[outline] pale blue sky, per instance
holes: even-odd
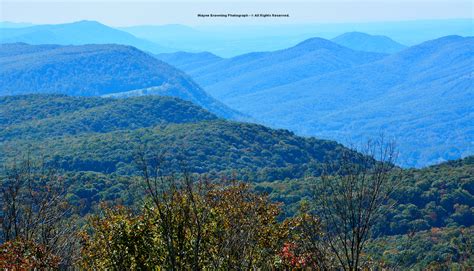
[[[73,1],[49,1],[31,0],[27,1],[15,0],[0,0],[0,21],[27,22],[38,24],[71,22],[81,20],[96,20],[114,26],[173,24],[201,25],[212,24],[241,24],[308,23],[361,22],[388,21],[430,19],[473,18],[473,1],[467,0],[376,0],[363,1],[351,0],[307,0],[299,1],[245,0],[237,1],[233,0],[207,1],[198,0],[174,1],[153,0],[125,1],[104,0],[98,1],[89,0]],[[289,13],[291,18],[269,19],[198,19],[196,13]]]

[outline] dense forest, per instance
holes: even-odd
[[[379,237],[373,239],[369,246],[368,252],[376,260],[397,269],[424,269],[430,267],[436,270],[443,270],[447,268],[462,268],[456,263],[470,259],[471,266],[473,261],[472,238],[472,232],[474,228],[474,156],[463,159],[449,162],[419,170],[415,169],[403,170],[402,184],[392,197],[397,201],[397,205],[386,212],[383,219],[374,228],[374,235]],[[304,179],[260,183],[255,186],[255,190],[268,193],[273,200],[284,204],[282,217],[292,217],[298,212],[300,203],[311,199],[313,191],[309,188],[319,181],[316,177]]]
[[[325,180],[309,184],[296,180],[283,182],[275,181],[270,194],[261,191],[270,191],[266,184],[241,183],[231,178],[214,179],[206,175],[189,175],[182,173],[175,175],[155,175],[157,165],[151,156],[146,159],[136,161],[135,166],[145,171],[136,176],[125,176],[88,172],[68,172],[43,167],[33,162],[6,165],[1,171],[2,189],[1,196],[4,214],[1,231],[4,242],[0,262],[5,268],[26,268],[41,267],[56,268],[74,265],[87,269],[94,268],[119,270],[123,268],[138,270],[159,266],[167,268],[179,266],[184,269],[199,268],[223,269],[262,268],[291,269],[295,268],[334,269],[352,265],[351,259],[334,259],[338,252],[321,249],[334,243],[322,237],[327,235],[336,240],[338,236],[324,227],[329,220],[319,218],[316,214],[324,214],[318,207],[317,183]],[[471,158],[413,172],[403,171],[399,188],[390,195],[396,203],[384,199],[377,212],[382,216],[375,219],[359,257],[360,265],[393,269],[426,268],[441,270],[456,268],[464,270],[472,265],[473,198],[471,193],[474,165]],[[289,197],[289,191],[298,191],[297,187],[302,190],[315,192],[302,199],[296,199],[294,204],[280,201]],[[423,199],[430,202],[424,206],[416,196],[400,197],[409,191],[423,189],[419,193],[432,195]],[[34,213],[33,220],[26,224],[36,202],[49,206],[41,213]],[[394,182],[394,178],[385,178],[383,192]],[[13,217],[20,231],[15,233],[11,226]],[[389,167],[385,173],[400,174],[395,168]],[[11,212],[12,199],[18,204],[15,212]],[[372,186],[371,177],[366,180],[366,185]],[[45,219],[53,219],[50,224],[44,225]],[[17,198],[13,197],[11,191],[18,191]],[[196,240],[202,243],[196,251]],[[292,210],[292,205],[297,205],[296,210]],[[165,243],[170,237],[172,243]],[[30,201],[28,195],[34,195]],[[50,188],[42,189],[46,185]]]
[[[403,184],[397,193],[392,196],[397,199],[399,204],[396,208],[389,211],[383,225],[380,226],[381,233],[390,235],[405,234],[411,231],[427,230],[434,227],[460,226],[458,225],[470,226],[474,225],[474,196],[474,182],[473,173],[474,157],[470,156],[464,159],[453,161],[422,169],[407,169],[403,171]],[[268,182],[263,182],[256,185],[256,190],[268,193],[275,200],[284,203],[287,211],[286,216],[292,216],[297,211],[299,203],[311,196],[312,191],[307,189],[314,183],[319,182],[317,178],[307,177],[309,178]]]
[[[449,267],[464,270],[473,265],[472,238],[474,215],[474,160],[473,156],[421,169],[403,169],[395,166],[396,154],[393,143],[378,139],[357,148],[347,148],[335,142],[297,136],[287,130],[275,130],[260,125],[224,120],[189,102],[170,97],[99,98],[56,95],[22,95],[0,98],[0,184],[0,199],[2,203],[0,266],[12,269],[51,269],[73,267],[86,269],[139,270],[155,268],[170,269],[337,269],[352,270],[368,268],[444,270]]]
[[[0,44],[0,95],[58,93],[76,96],[98,96],[114,94],[119,95],[126,93],[127,96],[152,94],[177,97],[194,103],[220,116],[233,119],[243,117],[241,114],[229,108],[209,95],[186,74],[172,66],[153,57],[149,54],[130,46],[114,44],[91,44],[78,46],[42,45],[31,45],[23,43],[16,43],[12,44]]]
[[[140,128],[152,127],[162,124],[169,124],[192,123],[208,120],[216,120],[216,116],[190,102],[170,97],[161,97],[153,96],[124,99],[114,99],[73,97],[62,95],[21,95],[0,97],[0,125],[1,130],[0,141],[6,141],[24,138],[42,138],[93,133],[103,133],[120,130],[134,130]]]
[[[257,181],[302,177],[306,174],[319,174],[323,170],[325,161],[336,161],[342,151],[352,152],[337,142],[300,137],[286,130],[274,130],[261,125],[223,120],[191,104],[174,98],[146,97],[119,99],[82,98],[61,96],[25,95],[0,99],[1,112],[5,117],[0,119],[3,129],[0,133],[0,150],[5,153],[0,160],[5,160],[16,155],[15,150],[29,150],[32,154],[50,156],[50,162],[67,171],[90,171],[133,175],[135,170],[130,164],[133,160],[134,152],[141,146],[149,146],[165,155],[165,160],[172,164],[170,170],[178,170],[176,161],[180,161],[191,173],[238,174]],[[361,156],[353,151],[354,160]],[[19,105],[24,109],[18,112]]]

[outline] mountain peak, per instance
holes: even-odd
[[[465,37],[457,35],[449,35],[437,39],[431,40],[433,41],[442,43],[443,42],[452,42],[461,40],[470,38],[474,38],[472,37]]]
[[[302,41],[295,46],[291,48],[311,49],[339,49],[343,48],[339,45],[329,40],[317,37],[315,37]]]
[[[56,25],[57,26],[66,28],[70,29],[71,28],[78,28],[82,30],[87,29],[104,29],[116,31],[112,28],[97,21],[89,20],[83,20],[79,21]]]
[[[403,59],[413,61],[413,59],[423,59],[427,58],[434,59],[435,56],[439,56],[445,59],[444,54],[445,51],[458,52],[464,52],[468,53],[472,52],[473,48],[474,41],[474,37],[464,37],[456,35],[450,35],[427,41],[407,49],[393,56],[398,56],[394,59]]]
[[[373,35],[361,32],[347,32],[336,37],[331,40],[340,45],[353,49],[353,50],[364,51],[383,53],[394,53],[400,51],[407,47],[399,43],[386,36],[380,35]]]
[[[82,25],[99,26],[104,26],[103,24],[97,21],[91,20],[80,20],[82,21],[78,21],[70,23],[69,23],[70,25],[74,24],[78,25]]]
[[[377,36],[381,37],[383,36],[377,35],[371,35],[363,32],[353,31],[351,32],[347,32],[340,35],[337,37],[372,37]]]

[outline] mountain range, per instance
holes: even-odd
[[[292,46],[304,40],[315,37],[331,39],[349,32],[367,33],[376,37],[380,36],[389,37],[397,43],[412,46],[422,42],[450,35],[473,36],[474,32],[472,25],[472,19],[447,19],[443,20],[425,20],[358,23],[318,23],[296,24],[271,24],[259,25],[231,24],[221,25],[207,24],[190,26],[173,24],[169,25],[141,25],[118,28],[136,36],[180,51],[193,52],[200,52],[207,51],[226,58],[253,52],[281,50]],[[369,48],[374,52],[388,52],[371,46],[363,45]],[[375,44],[382,44],[386,49],[387,37]],[[393,47],[389,45],[390,52],[394,53]],[[353,49],[360,45],[354,43]],[[364,38],[360,41],[365,44]]]
[[[0,43],[26,42],[32,44],[51,44],[76,45],[96,43],[114,43],[134,46],[142,50],[155,53],[173,52],[177,51],[196,52],[208,51],[222,57],[231,57],[252,52],[281,50],[307,39],[314,37],[331,39],[349,32],[361,33],[368,33],[375,37],[384,36],[385,41],[378,41],[382,46],[382,50],[367,45],[374,44],[370,42],[364,46],[372,49],[373,52],[394,52],[385,50],[388,37],[400,43],[411,46],[429,40],[449,35],[454,35],[470,36],[474,35],[471,19],[453,19],[451,20],[429,20],[357,23],[290,24],[266,25],[199,25],[191,26],[175,24],[163,25],[139,25],[123,27],[109,27],[95,21],[82,21],[53,25],[35,25],[27,23],[0,22]],[[362,45],[354,44],[355,47],[347,46],[354,49]],[[363,45],[366,39],[361,39]]]
[[[363,138],[372,137],[383,132],[394,138],[400,144],[400,164],[407,166],[422,166],[460,157],[473,153],[472,109],[474,105],[472,81],[474,46],[473,37],[448,36],[410,47],[392,55],[355,51],[323,39],[310,39],[286,50],[249,54],[220,60],[205,54],[209,65],[192,65],[192,61],[175,60],[169,55],[159,55],[158,57],[173,64],[187,72],[208,92],[229,106],[249,115],[262,122],[277,127],[285,127],[301,134],[333,139],[343,142],[360,142]]]
[[[332,39],[311,38],[286,49],[264,52],[254,52],[230,58],[224,58],[209,52],[192,53],[188,52],[164,53],[151,55],[131,47],[119,45],[84,45],[78,46],[10,44],[0,45],[0,96],[27,93],[59,93],[88,96],[129,97],[153,94],[178,97],[195,103],[223,118],[251,120],[275,127],[289,129],[300,135],[315,136],[346,143],[363,141],[383,133],[395,139],[400,144],[400,165],[418,167],[473,154],[472,114],[472,73],[473,39],[469,37],[448,36],[406,48],[388,37],[351,32]],[[64,37],[72,37],[73,30],[82,31],[81,26],[108,28],[96,22],[84,21],[65,25],[22,27],[8,30],[30,33],[31,29],[53,28]],[[176,30],[197,34],[197,30],[175,25],[164,28],[168,34]],[[135,37],[122,31],[111,29],[127,36]],[[155,28],[150,26],[148,31],[153,32]]]
[[[178,53],[159,55],[157,57],[185,71],[193,77],[200,85],[205,87],[208,92],[225,102],[229,99],[250,93],[254,93],[264,89],[295,82],[304,78],[335,71],[382,59],[386,54],[356,51],[321,38],[313,38],[302,42],[290,48],[272,52],[259,52],[246,54],[228,59],[220,59],[208,53],[202,53],[193,55]],[[198,59],[198,65],[192,65]]]
[[[134,46],[142,50],[154,53],[172,52],[173,50],[147,40],[135,37],[131,34],[105,25],[95,21],[80,21],[71,23],[47,25],[37,25],[28,27],[0,28],[0,43],[16,43],[21,42],[34,45],[47,44],[70,45],[101,44],[118,44]]]
[[[131,96],[152,94],[178,97],[195,103],[223,117],[232,118],[238,118],[240,114],[230,109],[207,94],[188,76],[179,70],[133,47],[120,45],[91,45],[71,46],[49,45],[30,45],[22,43],[0,45],[0,95],[10,95],[32,93],[59,93],[78,96],[99,96],[103,95],[126,96]]]
[[[36,26],[1,22],[0,39],[0,200],[6,208],[0,212],[4,232],[10,232],[9,225],[19,225],[19,232],[46,232],[46,243],[42,234],[23,236],[0,234],[0,263],[12,269],[38,264],[67,269],[77,259],[82,268],[152,268],[165,262],[185,268],[193,265],[198,269],[208,262],[221,247],[214,244],[223,234],[238,248],[243,235],[245,247],[262,246],[248,262],[270,259],[261,269],[316,268],[311,256],[323,254],[321,266],[341,267],[335,262],[324,264],[340,248],[328,251],[306,235],[309,228],[316,238],[333,234],[327,223],[341,226],[341,239],[352,226],[343,209],[373,213],[369,227],[365,224],[366,245],[360,246],[362,267],[400,270],[470,270],[474,259],[471,247],[474,240],[474,94],[474,37],[447,36],[407,47],[385,36],[351,32],[332,39],[312,38],[301,41],[303,31],[291,37],[272,35],[298,28],[292,26],[270,27],[265,35],[242,40],[250,29],[254,35],[267,27],[243,27],[240,32],[226,31],[229,38],[204,40],[201,31],[179,25],[136,27],[137,36],[155,37],[158,27],[166,39],[149,42],[95,22],[85,21],[66,25]],[[376,143],[361,146],[368,139],[381,139],[395,140],[399,154],[398,165],[377,162],[357,149],[383,157],[389,155]],[[173,47],[193,38],[199,39],[198,46],[213,45],[210,51],[165,53],[157,44]],[[91,245],[90,241],[109,230],[113,246]],[[171,239],[175,251],[162,246],[171,236],[161,231],[172,221],[178,226]],[[224,45],[220,50],[229,54],[254,48],[275,48],[229,57],[215,51]],[[16,40],[60,43],[32,45]],[[236,227],[221,227],[234,219]],[[202,222],[202,235],[193,231]],[[202,246],[193,247],[193,240],[201,240]],[[172,255],[192,255],[171,260]],[[286,43],[294,44],[285,49],[277,49]],[[115,44],[123,41],[136,43],[132,45]],[[171,38],[185,32],[187,37]],[[3,215],[8,208],[13,215]]]

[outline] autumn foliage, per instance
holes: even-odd
[[[272,266],[280,247],[281,232],[276,219],[279,212],[278,206],[270,202],[266,196],[253,193],[247,184],[237,183],[227,186],[204,184],[200,183],[198,188],[192,188],[186,185],[172,190],[162,195],[158,202],[147,204],[139,215],[134,215],[132,211],[123,207],[115,208],[105,208],[103,215],[92,218],[90,232],[82,232],[83,242],[83,259],[82,264],[84,268],[115,269],[147,269],[154,268],[171,270],[188,269],[218,269],[222,270],[262,268]]]
[[[45,246],[37,244],[31,241],[17,239],[19,240],[9,241],[0,246],[0,268],[3,270],[47,270],[59,268],[60,258],[49,251]]]

